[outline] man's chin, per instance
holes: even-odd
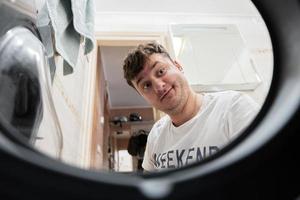
[[[170,115],[176,114],[178,109],[178,105],[169,105],[167,106],[160,109],[158,109],[166,113],[167,114],[172,114]]]

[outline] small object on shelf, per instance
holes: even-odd
[[[124,132],[120,131],[117,131],[116,134],[118,135],[120,135]]]
[[[116,125],[120,125],[118,126],[122,127],[122,123],[124,123],[128,122],[128,118],[125,116],[115,116],[111,122],[115,123],[113,124]]]
[[[142,121],[142,116],[137,113],[131,113],[129,117],[130,121]]]

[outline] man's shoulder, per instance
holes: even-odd
[[[170,117],[167,115],[164,116],[158,120],[158,121],[154,123],[153,128],[158,129],[160,129],[164,127],[165,126],[170,123]]]
[[[232,90],[226,90],[228,91],[223,91],[211,93],[211,95],[221,98],[225,97],[232,98],[241,96],[242,94],[241,92]]]
[[[156,122],[154,124],[149,134],[150,137],[156,137],[160,135],[162,129],[163,129],[170,124],[171,121],[169,116],[167,115],[165,116],[164,116]]]
[[[222,101],[222,103],[231,102],[235,100],[236,99],[237,99],[242,96],[242,93],[237,91],[229,90],[228,91],[224,91],[209,93],[204,94],[209,98],[217,103],[217,102],[221,103]]]
[[[215,96],[216,101],[220,103],[218,104],[228,105],[231,107],[237,107],[235,108],[242,107],[244,108],[242,109],[249,109],[249,106],[256,110],[259,109],[259,105],[246,93],[238,91],[230,90],[226,91],[218,92],[214,94]]]
[[[209,94],[212,95],[218,102],[218,100],[224,102],[224,101],[227,102],[232,102],[236,100],[244,97],[245,96],[244,93],[238,91],[230,90],[225,90],[227,91],[222,91]]]
[[[225,99],[227,98],[228,100],[233,102],[242,101],[254,101],[248,94],[243,92],[231,90],[227,91],[223,91],[222,93],[221,91],[219,95]]]

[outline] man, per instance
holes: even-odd
[[[167,114],[155,123],[149,135],[142,165],[145,171],[149,171],[176,168],[201,160],[210,155],[216,152],[247,126],[259,109],[252,99],[241,93],[230,91],[207,94],[202,93],[198,94],[193,91],[183,73],[183,68],[177,61],[173,60],[163,46],[155,42],[152,42],[144,45],[140,45],[125,58],[123,67],[125,78],[130,86],[131,86],[153,106]]]

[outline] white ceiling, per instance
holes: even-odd
[[[136,0],[125,0],[127,1],[119,0],[95,0],[97,12],[137,12],[141,13],[146,12],[152,12],[175,13],[190,13],[213,14],[250,15],[256,15],[257,13],[250,0],[174,0]]]

